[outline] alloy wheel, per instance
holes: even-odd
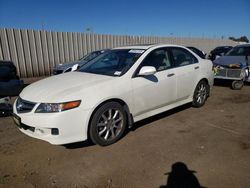
[[[195,96],[197,103],[202,104],[205,102],[207,95],[207,89],[206,85],[202,83],[202,84],[199,85],[197,90],[196,97]]]
[[[120,133],[124,125],[124,118],[122,113],[119,109],[111,108],[103,112],[102,114],[97,122],[97,131],[100,138],[106,141],[109,141],[114,139],[119,136]]]

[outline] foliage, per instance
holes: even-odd
[[[249,43],[249,39],[245,36],[241,36],[240,38],[230,37],[228,38],[231,40],[238,42],[244,42]]]

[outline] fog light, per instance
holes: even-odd
[[[51,134],[54,135],[59,135],[59,130],[56,128],[52,128],[51,130]]]

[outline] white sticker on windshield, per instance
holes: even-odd
[[[131,53],[135,53],[142,54],[145,50],[136,49],[132,49],[128,52]]]
[[[122,73],[120,71],[116,71],[114,74],[114,75],[118,76]]]

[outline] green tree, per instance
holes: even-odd
[[[249,43],[249,41],[247,37],[245,36],[243,36],[239,38],[241,42],[244,42]]]
[[[238,42],[244,42],[249,43],[249,39],[245,36],[241,36],[240,38],[230,37],[228,38],[231,40]]]

